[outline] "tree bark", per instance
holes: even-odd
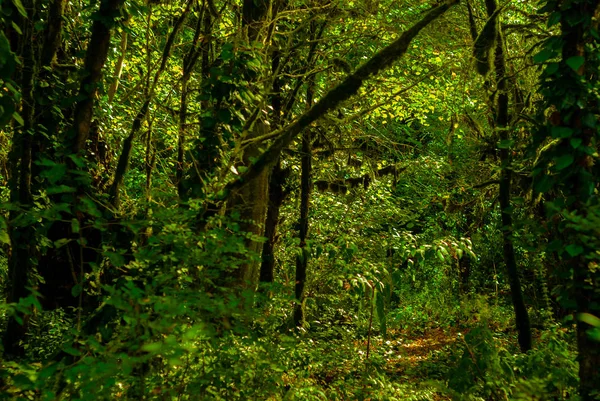
[[[296,259],[295,290],[295,295],[296,301],[294,311],[294,325],[301,328],[304,324],[304,313],[305,287],[307,275],[308,261],[310,254],[307,246],[307,242],[309,226],[309,210],[310,206],[312,158],[311,141],[311,133],[309,128],[303,132],[302,140],[301,165],[301,180],[299,234],[299,252]],[[306,103],[308,110],[312,105],[314,94],[315,77],[313,75],[308,83],[306,99]],[[314,38],[314,29],[311,33],[311,38]]]
[[[119,57],[115,66],[114,79],[109,88],[108,93],[108,103],[112,103],[116,94],[119,85],[119,81],[122,73],[124,62],[127,53],[128,33],[124,29],[121,32],[121,39],[119,48],[120,52]]]
[[[261,237],[265,232],[265,224],[269,202],[269,181],[271,165],[250,179],[249,185],[243,187],[232,196],[228,205],[229,211],[238,211],[242,220],[240,226],[241,230]],[[269,5],[269,0],[243,0],[242,26],[247,35],[248,42],[252,44],[260,39],[262,29],[267,25],[265,19]],[[240,265],[236,274],[234,285],[255,289],[260,279],[260,272],[261,264],[260,260],[249,260]],[[257,143],[252,143],[244,149],[242,157],[242,165],[249,168],[252,164],[252,160],[260,156],[259,149]],[[260,120],[256,120],[249,134],[250,139],[262,135],[268,130],[268,126]],[[251,238],[246,241],[247,248],[252,254],[259,255],[263,248],[263,244]]]
[[[498,22],[498,29],[494,63],[495,71],[495,77],[498,94],[496,103],[495,129],[499,132],[499,138],[502,145],[499,150],[501,163],[501,174],[499,188],[499,202],[501,210],[503,245],[503,254],[511,291],[511,296],[514,310],[519,343],[521,352],[526,353],[532,348],[531,328],[528,313],[523,296],[513,242],[513,229],[511,202],[511,191],[512,169],[510,153],[508,145],[509,137],[509,101],[506,80],[506,66],[504,52],[503,36]],[[496,10],[488,8],[488,16],[492,16]]]
[[[287,176],[287,172],[282,170],[280,160],[274,167],[269,182],[269,201],[265,223],[265,234],[266,240],[263,246],[259,280],[262,283],[273,283],[274,279],[275,255],[275,245],[277,241],[277,228],[279,223],[280,209],[286,196],[283,186],[283,184]]]
[[[568,12],[561,13],[561,30],[564,42],[562,53],[563,63],[573,57],[583,57],[585,61],[574,74],[569,71],[571,79],[570,87],[573,97],[571,102],[559,109],[561,117],[560,125],[571,128],[582,141],[579,149],[598,149],[593,138],[598,135],[598,127],[591,128],[582,121],[585,113],[598,114],[597,96],[588,94],[589,88],[582,83],[596,80],[598,51],[585,45],[590,41],[598,42],[590,33],[590,29],[597,29],[600,2],[596,0],[587,0],[570,6],[573,14],[581,17],[577,24],[573,23]],[[580,394],[583,401],[597,400],[597,396],[600,389],[600,342],[591,338],[587,333],[592,327],[581,319],[577,319],[577,342],[579,366]],[[577,308],[577,317],[585,313],[600,316],[600,299],[597,286],[600,282],[600,274],[588,266],[589,261],[583,253],[574,257],[567,258],[566,262],[573,271],[573,290]],[[598,200],[598,195],[593,194],[593,187],[598,188],[599,182],[592,169],[593,163],[585,152],[579,150],[572,165],[573,173],[569,183],[565,183],[567,194],[573,201],[567,204],[567,210],[585,218],[587,206],[593,196]],[[569,229],[568,233],[574,243],[582,242],[580,233]],[[590,28],[587,18],[591,19],[596,26]],[[560,85],[565,85],[565,78],[561,77]],[[564,149],[570,149],[570,145],[564,142]],[[590,191],[590,180],[594,180]],[[590,253],[598,250],[587,249]]]
[[[80,90],[80,94],[83,99],[77,103],[75,108],[74,129],[74,139],[72,149],[74,154],[81,152],[85,147],[90,129],[93,116],[94,101],[102,76],[102,71],[106,62],[110,45],[111,35],[111,30],[114,24],[116,18],[120,13],[125,0],[101,0],[100,7],[97,16],[93,24],[91,37],[88,47],[84,64],[84,68],[87,74],[81,83]]]
[[[22,127],[14,129],[10,159],[10,173],[9,186],[11,203],[19,205],[26,214],[32,208],[31,177],[34,118],[34,78],[36,69],[33,39],[34,31],[33,23],[19,16],[23,34],[18,40],[18,53],[22,57],[21,80],[21,92],[22,96],[20,113],[24,123]],[[12,210],[9,215],[9,234],[11,242],[11,251],[8,262],[8,280],[7,303],[16,303],[30,294],[27,288],[30,276],[34,267],[33,261],[35,246],[35,227],[31,221],[22,225],[16,222],[23,212]],[[6,359],[10,359],[24,356],[23,342],[27,332],[27,316],[20,316],[23,320],[19,321],[13,316],[9,316],[6,329],[3,338],[4,355]],[[24,1],[23,5],[29,13],[29,18],[33,20],[36,10],[34,1]]]
[[[187,198],[186,187],[184,183],[185,161],[185,151],[187,124],[188,98],[188,83],[195,66],[203,53],[209,53],[204,51],[205,46],[199,47],[199,40],[204,28],[204,38],[209,37],[211,26],[211,16],[206,7],[206,0],[200,10],[193,39],[191,45],[183,60],[183,67],[180,102],[177,153],[176,178],[179,200],[184,200]],[[202,80],[206,76],[202,74]]]

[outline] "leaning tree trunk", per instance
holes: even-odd
[[[419,32],[443,14],[451,7],[457,4],[459,0],[449,0],[431,10],[418,22],[406,31],[397,39],[380,51],[326,94],[307,111],[291,124],[277,131],[268,136],[275,139],[272,144],[252,165],[246,172],[226,186],[221,193],[219,200],[229,200],[239,191],[266,170],[270,169],[277,161],[282,150],[288,146],[308,126],[356,94],[365,81],[371,77],[388,68],[396,61],[405,54],[412,40],[417,36]]]
[[[93,263],[98,261],[102,233],[89,222],[96,218],[80,211],[81,200],[88,196],[89,188],[81,178],[80,173],[87,173],[87,166],[81,160],[85,152],[93,121],[95,101],[102,82],[103,74],[111,44],[112,30],[122,11],[124,0],[102,0],[92,27],[84,62],[85,75],[80,82],[79,100],[75,106],[73,123],[64,140],[64,147],[68,156],[74,156],[65,159],[69,169],[62,182],[76,189],[76,196],[66,196],[63,200],[63,194],[54,195],[53,200],[57,202],[70,202],[71,214],[67,219],[60,219],[50,222],[46,236],[53,242],[60,240],[68,240],[67,244],[60,248],[51,249],[38,260],[38,272],[45,280],[39,287],[44,308],[49,309],[73,307],[81,309],[85,292],[83,288],[85,273],[91,271]],[[58,43],[55,30],[51,28],[49,42]],[[64,10],[64,4],[55,0],[54,5]],[[54,57],[51,53],[44,57],[50,61]]]

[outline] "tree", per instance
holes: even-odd
[[[551,115],[547,118],[543,118],[541,127],[536,134],[535,143],[541,155],[540,160],[534,171],[537,181],[536,190],[541,193],[546,193],[553,189],[559,190],[560,195],[547,201],[547,208],[552,216],[560,221],[559,230],[555,238],[563,247],[560,252],[566,268],[571,269],[571,284],[568,288],[568,296],[575,301],[577,316],[577,340],[579,355],[580,394],[584,400],[593,400],[597,395],[597,384],[600,380],[600,344],[588,335],[589,325],[587,315],[598,315],[598,274],[595,270],[593,251],[586,239],[585,221],[593,218],[594,208],[598,203],[598,175],[596,163],[598,130],[597,125],[598,102],[595,73],[598,67],[596,46],[597,40],[597,25],[594,19],[598,17],[598,1],[582,1],[563,7],[558,2],[547,1],[541,10],[548,13],[548,26],[559,24],[560,33],[546,41],[542,50],[535,56],[534,60],[545,65],[540,84],[545,108]]]

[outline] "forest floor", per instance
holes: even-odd
[[[410,400],[451,400],[446,384],[449,369],[456,357],[459,345],[468,329],[450,328],[431,328],[423,330],[389,330],[385,338],[378,336],[372,338],[368,347],[366,338],[354,341],[352,348],[342,352],[329,354],[329,349],[325,348],[321,351],[331,356],[328,364],[313,372],[311,377],[325,393],[328,400],[374,400],[387,399]],[[358,359],[348,354],[359,355]],[[367,348],[369,348],[369,355],[367,360]]]
[[[424,330],[422,334],[400,330],[391,330],[388,335],[388,340],[379,340],[372,344],[373,348],[380,347],[387,348],[386,357],[387,363],[383,365],[383,370],[389,378],[401,379],[417,388],[424,386],[429,387],[427,381],[444,380],[445,373],[439,368],[448,366],[453,351],[457,342],[461,341],[466,331],[455,328],[434,328]],[[447,400],[452,399],[439,391],[433,394],[430,393],[428,398],[432,400]],[[396,352],[389,352],[390,348]]]

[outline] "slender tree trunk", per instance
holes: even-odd
[[[259,278],[260,283],[272,283],[274,279],[275,255],[275,245],[277,238],[277,228],[279,221],[280,209],[283,203],[285,196],[283,186],[286,175],[281,166],[281,162],[279,159],[273,169],[269,178],[269,190],[268,197],[269,201],[265,223],[265,234],[266,240],[263,246]],[[272,88],[271,106],[273,110],[271,122],[272,128],[277,128],[281,125],[282,100],[280,70],[281,52],[277,48],[272,55],[272,61],[271,70],[274,77]]]
[[[282,170],[280,161],[276,163],[271,175],[269,185],[269,202],[265,224],[265,234],[266,240],[263,245],[262,256],[259,279],[261,283],[272,283],[274,279],[275,253],[275,245],[277,241],[277,227],[279,223],[280,210],[286,195],[284,191],[283,184],[287,175],[286,171]]]
[[[500,149],[501,173],[499,188],[499,202],[501,210],[503,241],[503,253],[511,290],[512,303],[514,309],[520,349],[524,353],[530,350],[532,346],[531,328],[527,309],[523,298],[513,241],[513,228],[511,202],[511,191],[512,169],[510,153],[508,148],[509,134],[509,101],[506,80],[506,65],[504,53],[503,33],[498,22],[498,30],[494,62],[496,86],[498,91],[496,108],[495,127],[499,134],[499,138],[502,145]],[[488,7],[488,15],[491,17],[495,10]]]
[[[129,136],[125,139],[114,176],[113,183],[109,191],[110,204],[117,210],[120,205],[120,192],[124,179],[126,173],[128,169],[134,140],[147,116],[150,105],[154,97],[155,91],[161,76],[165,69],[173,47],[176,37],[180,31],[186,18],[190,12],[192,1],[188,0],[185,9],[177,20],[168,38],[164,48],[161,60],[161,64],[155,74],[148,92],[147,98],[140,109],[133,122]]]
[[[311,131],[308,129],[303,132],[302,140],[301,173],[300,213],[299,230],[300,247],[298,255],[296,259],[295,290],[295,296],[296,300],[294,312],[294,323],[296,327],[301,327],[304,323],[304,313],[305,287],[307,275],[308,261],[310,254],[307,246],[307,242],[309,226],[309,217],[311,186],[312,155],[311,144]],[[306,101],[308,110],[312,105],[314,94],[314,75],[308,83]],[[311,39],[314,39],[314,29],[311,33]]]
[[[183,70],[181,88],[178,134],[176,174],[176,179],[179,199],[184,201],[187,197],[186,187],[184,182],[185,162],[185,149],[187,125],[188,101],[188,83],[192,73],[203,51],[199,46],[199,39],[202,34],[203,24],[205,28],[203,36],[208,37],[211,22],[210,13],[206,10],[206,0],[200,10],[193,40],[190,48],[183,59]]]
[[[119,81],[122,73],[124,62],[126,55],[127,51],[128,33],[123,29],[121,32],[121,39],[119,48],[120,52],[119,57],[115,66],[114,79],[109,88],[108,93],[108,102],[112,103],[115,95],[117,91],[119,85]]]
[[[32,201],[31,184],[31,172],[34,119],[34,107],[35,101],[33,95],[35,70],[36,70],[33,40],[34,31],[33,22],[36,10],[35,1],[24,1],[23,5],[29,13],[30,21],[22,17],[20,25],[24,34],[19,38],[18,51],[22,58],[21,81],[21,92],[22,96],[20,113],[24,123],[23,126],[14,130],[12,149],[9,156],[11,167],[9,185],[11,202],[22,207],[26,213],[30,210]],[[31,223],[21,226],[15,223],[22,212],[11,211],[9,217],[9,234],[11,241],[11,251],[8,262],[8,282],[7,303],[16,303],[30,294],[27,288],[30,276],[34,267],[33,261],[35,246],[35,226]],[[25,351],[23,345],[27,329],[27,316],[20,316],[21,321],[10,315],[3,338],[4,354],[6,358],[22,357]]]

